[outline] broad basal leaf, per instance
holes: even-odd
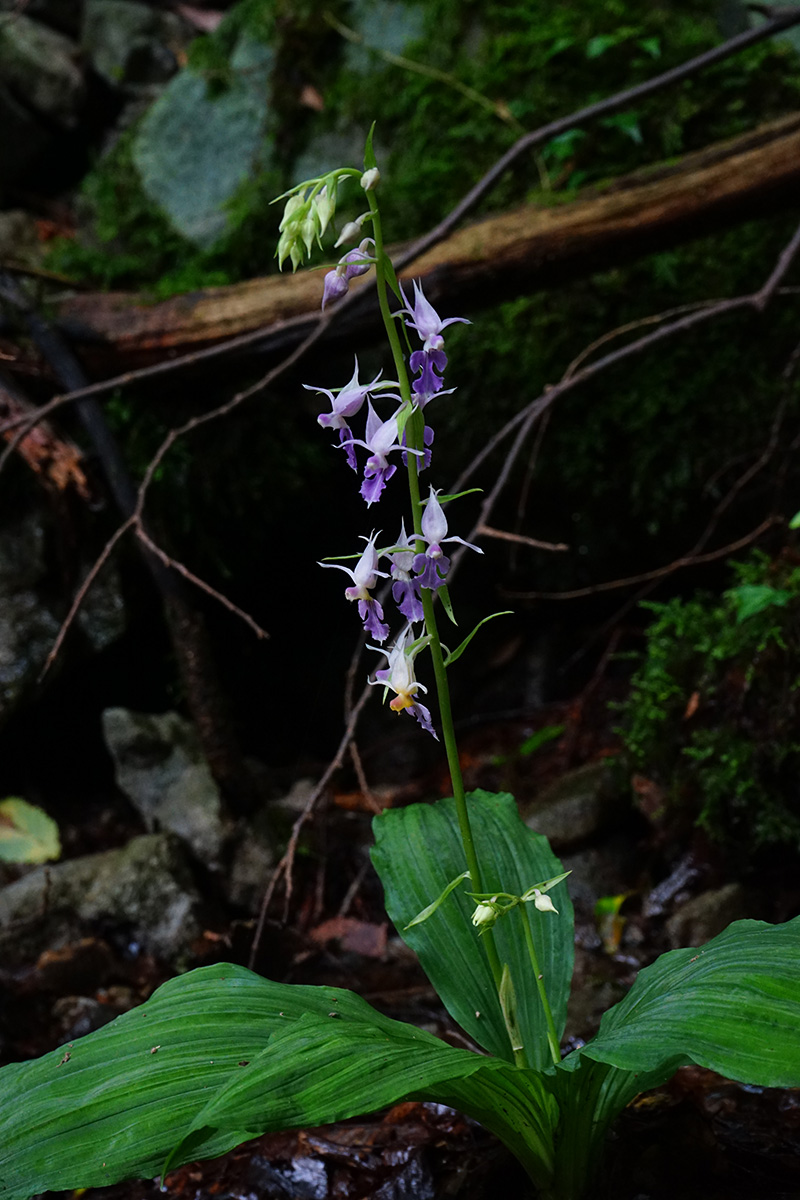
[[[357,1019],[392,1024],[351,993],[339,989],[276,984],[237,966],[221,965],[193,971],[164,985],[144,1004],[100,1030],[29,1063],[11,1065],[0,1071],[0,1198],[20,1200],[41,1191],[101,1185],[132,1176],[152,1177],[160,1172],[169,1153],[193,1127],[198,1112],[245,1071],[266,1047],[271,1033],[314,1013],[335,1028],[336,1020]],[[259,1130],[248,1123],[238,1129],[228,1125],[205,1139],[203,1155],[209,1157],[226,1151]]]
[[[372,823],[377,843],[371,855],[385,888],[387,911],[408,944],[416,951],[425,970],[452,1016],[482,1046],[499,1057],[512,1060],[508,1035],[485,953],[471,919],[475,904],[466,897],[467,883],[454,891],[426,921],[404,931],[404,927],[464,870],[465,864],[454,801],[450,799],[431,805],[415,805],[383,813]],[[484,877],[484,890],[521,894],[538,881],[560,874],[561,866],[545,839],[525,826],[510,795],[475,791],[468,798],[473,832]],[[525,944],[518,910],[501,918],[494,928],[500,960],[510,968],[518,1005],[517,1018],[531,1068],[543,1069],[550,1064],[543,1013]],[[538,957],[559,1036],[563,1030],[573,961],[572,906],[564,883],[551,892],[559,916],[540,912],[528,905]]]
[[[558,1107],[537,1073],[521,1070],[502,1061],[455,1048],[414,1027],[379,1016],[361,1001],[365,1019],[359,1020],[348,1012],[306,1016],[272,1035],[268,1046],[202,1108],[178,1157],[182,1159],[205,1148],[205,1138],[218,1137],[220,1129],[249,1129],[252,1133],[324,1123],[362,1114],[406,1098],[433,1099],[455,1106],[479,1120],[503,1138],[539,1182],[549,1182],[553,1165],[553,1131],[558,1119]]]
[[[739,921],[701,948],[669,951],[641,973],[625,999],[605,1014],[597,1036],[583,1048],[580,1054],[633,1072],[671,1070],[684,1063],[696,1063],[742,1082],[765,1086],[800,1086],[800,917],[778,927],[757,921]]]

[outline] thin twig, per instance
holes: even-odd
[[[658,580],[682,568],[714,561],[733,553],[751,544],[770,528],[783,523],[785,518],[772,514],[746,535],[712,551],[702,554],[690,553],[652,570],[627,577],[599,583],[576,589],[558,592],[531,591],[527,592],[502,591],[505,597],[511,599],[567,600],[580,598],[629,586],[640,583]]]
[[[495,528],[482,524],[476,528],[476,536],[488,537],[529,546],[533,548],[549,551],[567,551],[570,547],[565,543],[551,543],[516,533]]]
[[[625,334],[649,325],[658,324],[672,317],[699,310],[720,303],[719,299],[691,303],[680,306],[628,322],[609,331],[596,339],[582,350],[567,367],[562,376],[562,382],[571,378],[577,371],[581,364],[591,357],[595,350]]]
[[[335,773],[343,763],[361,712],[371,692],[371,687],[365,686],[353,710],[336,752],[311,794],[302,812],[293,825],[286,851],[277,866],[263,898],[249,958],[249,967],[253,968],[256,960],[268,909],[279,882],[285,878],[284,921],[286,920],[293,890],[293,864],[302,828],[310,817],[319,799],[323,795]]]
[[[337,917],[346,917],[370,867],[369,861],[365,860],[358,870],[353,880],[347,890],[337,913]]]
[[[362,794],[372,809],[374,813],[378,814],[382,812],[382,808],[376,799],[366,777],[361,756],[354,738],[350,740],[349,748],[349,752],[356,774],[360,790]]]
[[[68,613],[60,628],[46,659],[38,680],[43,678],[58,655],[64,640],[88,593],[100,572],[110,557],[116,545],[128,530],[134,526],[135,518],[131,516],[119,526],[103,548],[75,595]]]
[[[196,587],[203,591],[239,618],[250,627],[259,639],[267,639],[271,635],[256,622],[252,616],[243,610],[223,594],[192,572],[180,561],[167,554],[142,528],[141,522],[137,518],[136,525],[136,537],[167,567],[175,570]]]
[[[800,225],[764,285],[756,292],[721,300],[699,310],[688,314],[612,351],[556,384],[547,386],[542,394],[519,411],[489,440],[461,473],[451,488],[453,492],[462,491],[477,469],[519,426],[534,421],[561,396],[595,377],[603,371],[672,337],[676,334],[685,332],[719,316],[749,308],[756,308],[760,311],[777,292],[780,280],[788,270],[800,246]],[[482,509],[481,522],[485,523],[486,517]]]
[[[550,411],[544,414],[539,422],[527,463],[522,485],[519,492],[515,515],[514,531],[518,536],[524,520],[534,476],[544,439],[550,420]],[[509,556],[510,567],[513,573],[516,567],[517,556],[513,548]]]

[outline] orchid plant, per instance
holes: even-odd
[[[363,629],[385,662],[369,681],[383,689],[395,714],[407,713],[444,746],[452,781],[453,798],[387,811],[375,818],[373,861],[385,889],[387,911],[475,1049],[458,1049],[410,1025],[386,1018],[348,990],[274,983],[233,964],[200,968],[168,982],[145,1003],[98,1031],[29,1063],[0,1070],[0,1199],[22,1200],[48,1189],[82,1188],[160,1174],[195,1158],[213,1157],[265,1131],[337,1121],[410,1097],[453,1105],[491,1129],[519,1159],[542,1199],[574,1200],[584,1194],[595,1172],[609,1124],[638,1093],[662,1083],[682,1064],[696,1063],[757,1086],[800,1086],[800,917],[781,926],[742,920],[698,950],[673,950],[642,971],[626,998],[606,1013],[594,1039],[561,1057],[573,952],[572,912],[565,873],[545,840],[522,821],[511,795],[464,791],[451,713],[447,675],[480,626],[449,652],[438,635],[437,606],[452,621],[446,546],[469,544],[450,532],[445,509],[457,500],[429,484],[424,497],[419,477],[432,467],[433,428],[427,422],[445,394],[445,330],[465,317],[440,317],[416,281],[411,296],[399,285],[385,250],[377,197],[381,180],[369,137],[363,170],[347,167],[298,185],[287,194],[277,255],[297,267],[308,258],[335,216],[338,190],[349,183],[362,189],[368,207],[342,230],[337,245],[358,241],[325,276],[323,306],[338,301],[356,276],[373,272],[395,378],[362,383],[357,359],[351,379],[340,388],[310,387],[326,403],[318,424],[334,433],[348,467],[361,474],[360,493],[370,510],[405,467],[410,509],[393,542],[373,529],[350,565],[322,563],[349,575],[345,598],[356,603]],[[429,663],[438,702],[432,715],[416,667],[421,658]],[[396,611],[387,615],[375,592],[385,579]]]

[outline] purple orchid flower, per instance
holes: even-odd
[[[467,319],[455,317],[442,320],[425,296],[420,284],[414,280],[414,302],[413,309],[401,287],[401,293],[406,304],[405,309],[399,310],[412,318],[405,322],[408,327],[414,330],[423,341],[423,351],[443,352],[444,342],[441,335],[444,328],[454,323],[470,323]],[[420,366],[414,366],[412,355],[412,370],[418,370]],[[446,365],[446,360],[439,369]]]
[[[428,543],[426,551],[415,556],[413,568],[418,573],[417,580],[418,586],[434,590],[441,586],[449,570],[450,560],[441,549],[444,542],[457,542],[482,554],[481,549],[457,536],[447,537],[448,525],[442,508],[437,498],[437,491],[431,487],[429,496],[421,522],[423,540]]]
[[[416,699],[417,691],[427,692],[427,688],[416,680],[414,670],[414,657],[424,642],[420,643],[415,649],[408,650],[408,641],[411,631],[408,627],[389,652],[378,650],[388,658],[388,667],[375,672],[375,679],[369,683],[382,684],[396,693],[390,704],[390,708],[396,712],[409,711],[423,728],[437,740],[438,736],[433,728],[430,711]]]
[[[358,610],[365,631],[379,642],[385,641],[389,633],[389,626],[383,622],[383,609],[379,602],[370,594],[377,584],[378,577],[386,578],[388,573],[378,570],[378,565],[380,556],[376,550],[375,543],[379,533],[372,532],[369,539],[365,538],[367,545],[354,569],[349,568],[342,564],[326,563],[318,563],[323,567],[331,567],[345,571],[352,579],[354,585],[345,589],[345,597],[351,601],[358,600]]]
[[[436,371],[443,372],[447,364],[447,357],[444,351],[436,349],[428,350],[423,350],[412,352],[409,362],[412,371],[419,371],[420,375],[412,382],[412,389],[417,397],[424,395],[429,398],[442,390],[444,380]]]
[[[424,619],[424,613],[419,594],[419,586],[417,580],[411,575],[415,554],[414,544],[407,537],[403,521],[401,521],[401,533],[394,549],[388,552],[387,556],[391,561],[392,594],[400,612],[410,622],[420,621]]]
[[[336,393],[324,388],[303,385],[305,389],[327,396],[332,406],[332,413],[323,413],[318,416],[318,423],[324,428],[331,428],[339,431],[340,444],[344,446],[348,463],[353,470],[358,470],[351,430],[347,421],[358,413],[370,391],[374,388],[380,378],[381,372],[368,384],[361,384],[358,377],[359,373],[358,361],[356,355],[354,373],[347,385]]]
[[[403,449],[399,441],[397,412],[385,422],[377,415],[369,400],[365,436],[365,440],[352,439],[352,444],[362,446],[369,451],[370,455],[366,462],[364,470],[364,479],[360,491],[368,506],[379,499],[387,482],[396,471],[396,466],[389,463],[387,456],[393,451]],[[411,452],[421,454],[421,450]]]

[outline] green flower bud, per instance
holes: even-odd
[[[326,184],[321,190],[314,202],[317,218],[319,222],[319,237],[323,236],[331,219],[334,215],[336,203],[335,185],[332,193],[330,193]]]
[[[284,231],[290,224],[299,219],[299,215],[298,210],[304,207],[305,203],[303,196],[299,193],[295,193],[288,199],[284,208],[283,216],[279,226],[279,231]]]

